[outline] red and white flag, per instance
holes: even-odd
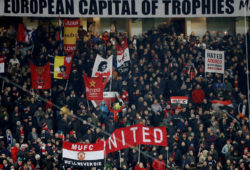
[[[104,141],[101,141],[97,143],[93,144],[89,144],[73,143],[63,141],[63,150],[62,155],[64,164],[67,165],[81,168],[88,167],[103,167],[104,165]]]
[[[103,95],[104,87],[103,80],[102,76],[95,77],[91,77],[93,78],[86,76],[88,75],[83,75],[85,84],[86,92],[86,96],[87,100],[103,100]]]
[[[117,42],[117,66],[118,68],[122,66],[125,62],[130,61],[130,56],[128,47],[127,38],[125,38],[125,40],[121,43],[124,43],[120,46]]]
[[[3,56],[1,57],[0,58],[0,73],[4,73],[5,71],[4,72],[5,68],[5,57]]]
[[[50,89],[51,87],[51,76],[50,69],[50,65],[49,61],[45,66],[35,66],[31,61],[30,63],[30,69],[31,73],[32,87],[34,89]]]
[[[223,101],[219,100],[211,100],[210,102],[219,106],[224,106],[233,107],[231,100],[227,100]]]
[[[186,96],[172,96],[170,97],[171,103],[172,104],[180,104],[184,105],[188,104],[188,97]]]

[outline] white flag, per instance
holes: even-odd
[[[224,51],[220,51],[208,50],[206,48],[205,55],[205,72],[219,73],[224,74]]]
[[[5,65],[4,61],[5,57],[3,56],[1,57],[0,58],[0,73],[4,73],[4,69]]]
[[[104,77],[108,77],[111,78],[112,76],[112,71],[113,59],[113,55],[112,55],[107,59],[102,58],[100,55],[97,55],[95,61],[94,66],[92,72],[92,77],[97,77],[101,75]]]

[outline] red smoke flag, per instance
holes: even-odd
[[[45,66],[35,66],[31,61],[30,63],[30,69],[31,73],[32,87],[34,89],[50,89],[51,87],[51,78],[50,69],[50,65],[49,61]]]
[[[86,90],[86,96],[87,100],[103,100],[103,93],[104,89],[103,80],[102,76],[100,76],[92,78],[87,76],[88,75],[83,75],[84,77],[85,86]]]
[[[26,39],[26,35],[27,37],[26,33],[26,29],[23,24],[19,24],[18,26],[17,41],[20,42],[24,43]]]

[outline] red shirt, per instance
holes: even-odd
[[[146,168],[140,168],[138,165],[138,163],[134,168],[134,170],[146,170]]]
[[[19,149],[18,148],[14,146],[11,150],[11,153],[13,160],[14,163],[17,162],[17,157]]]
[[[123,108],[122,106],[119,110],[114,110],[109,107],[111,106],[108,106],[109,111],[112,113],[113,113],[113,118],[115,122],[117,122],[119,117],[118,115],[120,111],[121,112]]]
[[[129,100],[129,95],[127,91],[124,91],[122,95],[122,99],[126,104]]]
[[[192,100],[194,104],[201,104],[205,96],[205,94],[203,90],[201,89],[194,89],[192,92]]]
[[[155,159],[152,164],[153,169],[156,170],[165,170],[166,168],[164,161],[162,159],[161,161],[157,159]]]

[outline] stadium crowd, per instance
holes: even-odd
[[[141,146],[140,162],[138,162],[138,148],[130,148],[117,152],[109,154],[106,160],[106,169],[127,169],[132,168],[138,170],[192,169],[205,170],[223,169],[228,170],[241,170],[250,169],[250,142],[247,93],[247,68],[245,35],[236,35],[222,34],[212,35],[208,32],[202,37],[196,36],[194,32],[190,35],[179,35],[167,29],[162,28],[150,30],[139,37],[135,36],[128,38],[130,57],[129,72],[121,74],[117,72],[116,63],[116,41],[121,41],[128,34],[115,32],[105,32],[99,35],[94,32],[87,32],[79,27],[76,50],[74,54],[72,67],[67,89],[65,89],[67,80],[52,79],[52,90],[31,90],[30,60],[36,65],[45,65],[48,61],[53,64],[55,55],[64,55],[60,42],[56,41],[57,27],[50,27],[47,31],[41,23],[32,42],[26,43],[16,43],[17,30],[13,26],[1,29],[0,42],[0,54],[5,57],[5,73],[0,75],[6,78],[4,84],[1,79],[0,112],[0,169],[28,169],[61,169],[66,168],[62,163],[62,140],[73,142],[93,143],[97,140],[110,137],[105,132],[112,133],[115,129],[141,123],[147,126],[166,126],[167,132],[168,147],[148,146]],[[94,64],[96,53],[105,58],[113,54],[114,69],[112,75],[112,91],[118,91],[125,103],[114,103],[114,110],[122,109],[115,120],[107,105],[103,103],[96,108],[86,102],[83,72],[90,76]],[[225,51],[225,74],[204,73],[204,61],[205,49],[221,50]],[[174,107],[170,102],[170,96],[189,96],[189,101],[187,105],[178,105]],[[219,107],[209,101],[214,100],[231,100],[233,107]],[[250,30],[247,35],[250,41]]]

